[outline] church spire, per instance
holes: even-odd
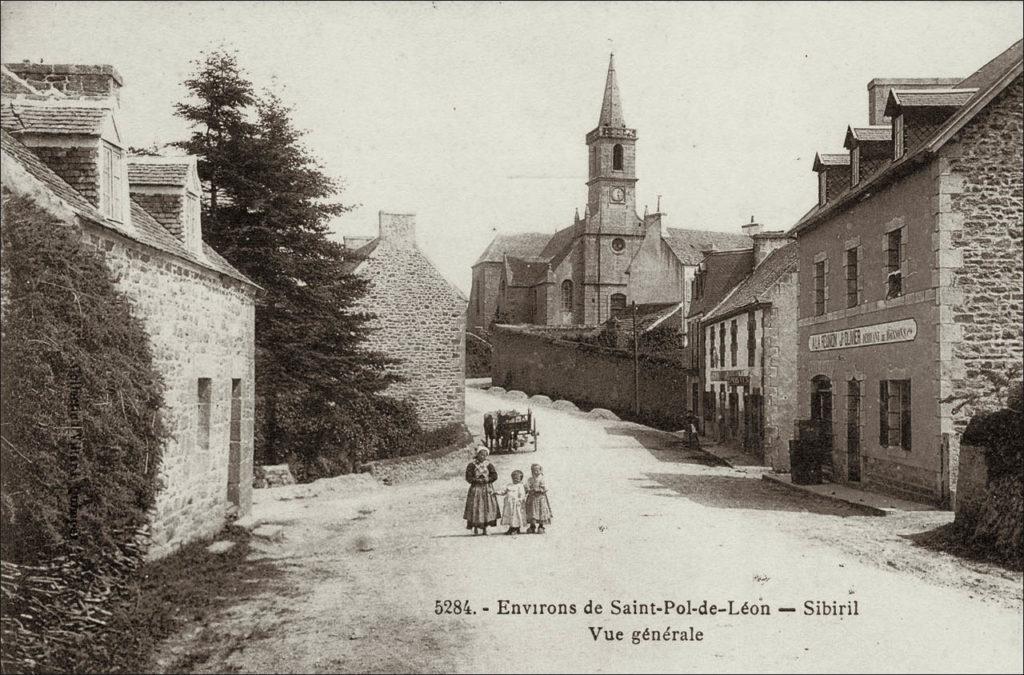
[[[610,56],[605,88],[598,126],[625,127],[614,65],[614,52]]]

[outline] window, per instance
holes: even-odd
[[[610,312],[612,318],[616,318],[624,314],[626,309],[626,296],[619,293],[617,293],[610,296]]]
[[[211,393],[212,386],[210,378],[199,378],[197,382],[197,425],[196,446],[198,450],[204,451],[209,450],[210,444],[210,437],[211,411],[212,404]]]
[[[613,252],[619,253],[624,250],[626,245],[624,239],[617,237],[611,241],[611,245]]]
[[[823,260],[815,263],[814,270],[814,289],[815,315],[818,316],[825,314],[826,305],[825,284],[825,261]]]
[[[903,256],[902,233],[902,228],[887,233],[885,257],[886,261],[887,285],[886,298],[891,299],[903,294],[901,265]]]
[[[850,308],[855,307],[859,301],[859,269],[858,248],[854,247],[846,250],[846,266],[845,264],[846,273],[847,307]]]
[[[851,185],[856,186],[860,180],[860,169],[859,167],[860,151],[859,147],[854,147],[851,151],[850,155],[851,165]]]
[[[108,144],[104,143],[101,150],[101,211],[104,216],[118,222],[123,222],[123,188],[124,184],[123,173],[123,155],[120,150]]]
[[[827,200],[827,172],[823,170],[819,172],[818,178],[819,182],[818,188],[819,190],[819,205],[824,205]]]
[[[623,170],[623,148],[621,144],[616,144],[613,148],[613,170],[617,170],[619,171]]]
[[[228,493],[229,502],[236,505],[240,504],[239,486],[241,481],[241,418],[242,404],[241,395],[243,382],[239,379],[231,379],[231,400],[229,434]]]
[[[893,118],[892,122],[893,126],[894,159],[898,160],[905,152],[904,129],[904,118],[901,113]]]
[[[186,246],[189,250],[196,251],[201,250],[201,235],[199,225],[199,200],[197,196],[192,194],[187,194],[184,208],[183,229],[183,236]]]
[[[883,447],[899,447],[905,450],[911,450],[911,380],[882,380],[879,387],[880,432],[879,441]]]
[[[716,351],[715,346],[716,345],[715,338],[715,331],[714,327],[710,327],[710,335],[707,343],[707,347],[709,354],[710,367],[717,367]]]
[[[733,319],[730,325],[730,345],[731,367],[737,367],[737,354],[738,350],[737,335],[737,320]]]
[[[811,419],[828,422],[832,422],[832,386],[829,379],[821,374],[812,378],[811,413]]]
[[[573,306],[573,282],[567,279],[563,281],[561,286],[562,296],[562,307],[563,311],[571,311]]]
[[[725,343],[726,333],[725,326],[723,323],[719,328],[719,358],[721,367],[726,367],[726,354]]]
[[[754,312],[749,312],[747,316],[747,363],[748,367],[755,367],[756,343],[756,321]]]

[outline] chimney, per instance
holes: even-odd
[[[868,124],[872,126],[889,124],[891,119],[885,116],[885,110],[889,92],[893,89],[905,88],[912,89],[943,89],[952,87],[958,84],[964,78],[875,78],[870,81],[867,86],[869,102],[869,113]]]
[[[784,246],[792,241],[791,237],[784,231],[769,231],[758,233],[752,236],[753,242],[754,268],[758,266],[774,251]]]
[[[382,242],[386,242],[396,247],[403,248],[412,248],[416,247],[415,222],[415,214],[398,214],[379,211],[379,237]]]
[[[743,234],[753,237],[755,235],[759,234],[762,230],[762,224],[755,222],[754,216],[752,215],[749,223],[743,225],[742,228]]]
[[[119,103],[119,93],[123,83],[122,77],[112,65],[48,64],[25,62],[18,63],[6,63],[6,68],[14,74],[42,93],[53,90],[59,91],[71,98],[98,100],[112,98]]]
[[[643,220],[643,224],[645,237],[648,236],[655,236],[660,237],[662,229],[662,216],[665,214],[659,213],[650,214],[645,213]]]

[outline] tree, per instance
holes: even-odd
[[[232,53],[217,49],[196,60],[196,73],[185,82],[193,100],[177,104],[175,113],[189,122],[193,130],[189,139],[176,145],[199,157],[198,167],[204,186],[204,240],[263,289],[256,306],[257,454],[266,463],[280,462],[288,451],[312,460],[321,452],[321,439],[342,416],[338,411],[367,408],[356,402],[377,395],[395,378],[388,370],[391,359],[365,348],[370,315],[355,308],[366,289],[366,281],[350,273],[354,255],[328,237],[330,220],[352,208],[338,201],[342,184],[328,175],[302,142],[305,132],[294,127],[291,108],[272,92],[257,94]]]

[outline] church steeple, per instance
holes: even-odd
[[[613,127],[625,127],[614,65],[614,52],[610,56],[604,93],[598,127],[606,126]]]
[[[586,135],[589,156],[588,205],[592,217],[587,224],[603,232],[632,232],[638,221],[635,208],[635,185],[637,181],[635,171],[636,130],[625,126],[614,62],[614,55],[610,55],[598,126]]]

